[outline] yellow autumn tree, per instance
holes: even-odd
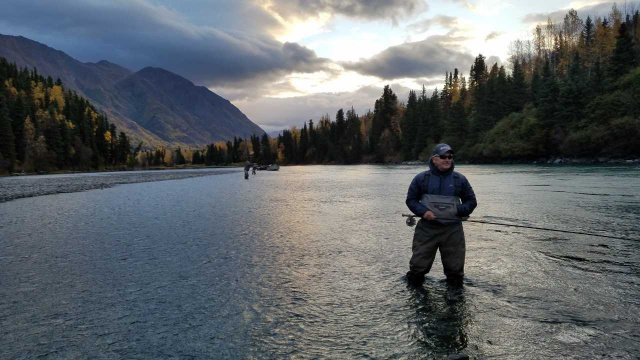
[[[216,142],[215,145],[218,149],[221,149],[225,151],[226,153],[227,149],[228,151],[226,143],[223,141],[218,141],[220,142]]]
[[[30,172],[34,170],[34,164],[33,164],[35,152],[34,146],[35,128],[31,120],[30,116],[27,116],[24,123],[23,130],[23,142],[25,145],[25,152],[23,164],[23,171]]]
[[[54,85],[49,91],[50,100],[53,102],[55,100],[57,107],[58,112],[62,112],[64,109],[64,91],[62,87],[58,85]]]
[[[184,148],[186,149],[181,149],[181,152],[187,163],[191,163],[192,162],[194,150],[190,148]]]
[[[92,133],[96,134],[95,133],[97,128],[97,120],[99,116],[99,114],[94,111],[89,107],[88,106],[85,110],[85,113],[91,121],[91,125]]]
[[[17,97],[18,93],[17,89],[13,86],[13,82],[12,79],[9,79],[4,82],[7,93],[12,100],[16,98],[14,97]]]
[[[608,62],[610,56],[615,48],[615,35],[611,26],[607,20],[606,24],[599,16],[595,22],[596,26],[595,33],[594,47],[596,55],[595,56],[602,64]]]
[[[300,131],[295,125],[290,128],[290,130],[293,140],[294,138],[296,142],[299,142],[300,138]]]
[[[277,152],[277,158],[276,162],[279,163],[283,163],[285,159],[285,148],[284,144],[280,144],[278,147]]]
[[[277,139],[273,138],[270,138],[269,141],[270,148],[271,154],[278,154],[278,152],[279,148]]]
[[[618,8],[616,3],[614,1],[611,11],[608,16],[610,25],[611,25],[613,31],[614,37],[617,35],[621,24],[622,24],[623,18],[621,11]],[[614,41],[614,45],[615,47],[615,43]]]
[[[47,112],[42,109],[38,109],[35,114],[35,122],[38,126],[38,128],[45,128],[47,123],[49,119],[49,115],[48,112]]]
[[[172,151],[166,151],[164,154],[164,163],[168,166],[173,166],[173,156],[174,152]]]
[[[37,108],[43,107],[44,104],[45,92],[43,88],[43,83],[39,82],[31,81],[32,89],[32,95]]]

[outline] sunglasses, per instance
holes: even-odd
[[[438,157],[442,160],[448,159],[451,160],[453,159],[453,155],[439,155]]]

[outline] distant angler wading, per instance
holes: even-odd
[[[251,168],[251,163],[248,161],[246,161],[244,168],[244,177],[245,179],[249,179],[249,171]]]
[[[430,169],[415,176],[410,185],[407,194],[406,203],[410,210],[421,218],[417,225],[414,233],[409,271],[406,276],[410,284],[421,285],[424,280],[424,276],[431,270],[436,254],[439,249],[445,274],[449,283],[461,286],[464,274],[465,252],[465,239],[462,223],[462,218],[470,215],[477,206],[475,194],[469,182],[464,175],[454,171],[453,157],[454,153],[452,148],[446,144],[438,144],[434,149],[429,164]]]

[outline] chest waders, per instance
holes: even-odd
[[[425,193],[419,201],[436,216],[435,220],[429,221],[423,219],[419,221],[414,233],[412,248],[412,257],[410,261],[410,269],[406,276],[410,282],[416,284],[422,284],[425,275],[431,270],[437,252],[439,249],[444,272],[449,283],[461,284],[464,274],[465,252],[465,239],[462,224],[463,219],[457,216],[457,206],[462,203],[459,197],[428,194]]]

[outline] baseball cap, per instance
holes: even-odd
[[[445,143],[436,145],[433,151],[432,155],[444,155],[445,153],[449,151],[453,153],[454,153],[453,149],[447,144],[443,144]]]

